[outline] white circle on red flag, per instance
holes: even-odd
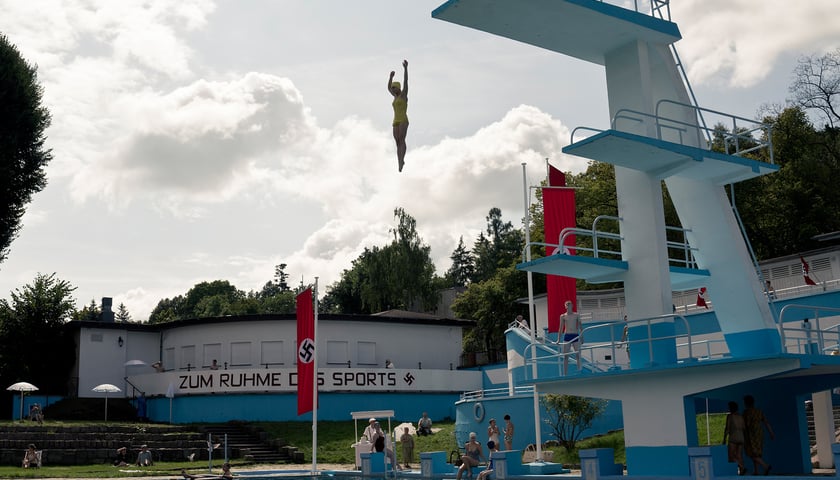
[[[306,364],[311,363],[314,359],[314,355],[315,345],[314,341],[310,338],[305,338],[301,343],[298,350],[298,358],[299,362]]]

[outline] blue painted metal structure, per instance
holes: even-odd
[[[604,369],[582,357],[565,373],[557,364],[556,345],[531,346],[526,353],[509,352],[516,381],[534,385],[539,393],[560,393],[617,400],[622,403],[628,474],[639,477],[701,478],[735,472],[731,464],[697,475],[721,455],[715,448],[698,452],[695,399],[737,400],[751,393],[773,424],[778,440],[765,443],[765,458],[772,459],[774,473],[805,474],[812,472],[805,420],[805,400],[813,397],[815,410],[831,409],[831,396],[820,393],[840,383],[840,357],[823,354],[840,346],[832,327],[821,325],[820,345],[807,351],[792,351],[777,323],[779,311],[770,303],[723,186],[774,172],[770,128],[748,119],[727,115],[733,131],[744,130],[750,135],[724,135],[725,153],[713,152],[704,116],[719,113],[696,106],[672,44],[681,38],[676,24],[670,21],[666,0],[652,0],[648,11],[591,0],[450,0],[432,12],[433,17],[555,51],[605,67],[612,128],[576,142],[574,137],[563,152],[614,164],[619,208],[620,258],[573,258],[562,253],[519,265],[520,270],[570,276],[596,282],[623,280],[631,350],[628,364]],[[726,345],[726,356],[704,358],[693,353],[689,335],[687,354],[680,348],[681,324],[690,336],[690,322],[672,313],[671,294],[675,278],[683,277],[682,285],[700,282],[713,295],[718,323]],[[668,254],[660,182],[665,181],[696,261],[695,270],[681,266],[675,277]],[[603,348],[616,348],[614,337]]]

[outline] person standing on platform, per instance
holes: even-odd
[[[581,324],[580,315],[573,311],[573,303],[568,300],[565,303],[566,313],[562,314],[560,318],[560,333],[562,333],[562,348],[564,360],[564,367],[563,371],[564,375],[568,373],[568,369],[569,347],[571,346],[577,354],[577,361],[579,365],[580,340]]]

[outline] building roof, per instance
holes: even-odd
[[[125,330],[155,332],[188,326],[208,325],[218,323],[253,322],[275,321],[296,322],[296,314],[254,314],[252,315],[235,315],[185,319],[155,324],[139,323],[106,322],[85,320],[68,322],[68,328],[116,328]],[[452,326],[468,328],[475,326],[476,322],[471,320],[447,318],[429,314],[399,310],[390,310],[371,315],[363,314],[318,314],[319,321],[364,322],[395,324],[410,324],[414,325],[423,324],[441,326]]]

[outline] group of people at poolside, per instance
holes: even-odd
[[[763,460],[764,429],[766,429],[771,439],[775,438],[774,432],[769,422],[762,411],[756,407],[754,397],[749,394],[743,397],[744,405],[744,412],[740,414],[737,402],[732,401],[728,403],[729,410],[726,419],[722,443],[728,446],[728,462],[738,464],[738,475],[746,475],[746,470],[743,457],[744,452],[752,460],[754,468],[754,475],[758,475],[760,466],[764,475],[768,475],[772,466]]]
[[[501,445],[499,436],[503,434],[504,444],[505,450],[513,450],[512,446],[514,431],[514,426],[508,413],[504,417],[505,424],[503,430],[498,426],[495,419],[491,418],[488,423],[487,433],[488,439],[486,444],[488,449],[488,453],[485,457],[481,443],[478,441],[476,432],[469,433],[469,438],[464,447],[464,455],[461,456],[461,463],[456,475],[456,480],[460,480],[465,475],[470,478],[472,477],[472,469],[480,465],[482,460],[486,461],[486,467],[477,475],[477,480],[485,480],[494,470],[494,459],[492,454],[498,451]]]

